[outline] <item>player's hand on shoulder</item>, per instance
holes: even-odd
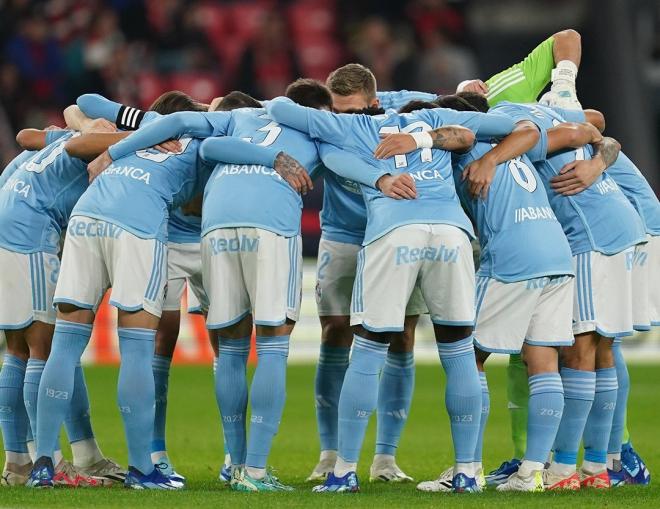
[[[402,173],[395,176],[388,174],[381,176],[376,183],[377,188],[386,196],[395,199],[414,199],[417,197],[415,181],[409,173]]]
[[[480,197],[486,199],[489,189],[494,177],[496,169],[495,161],[486,155],[472,162],[465,167],[462,174],[462,180],[467,180],[468,184],[468,190],[471,196],[476,199]]]
[[[603,169],[602,163],[594,158],[589,160],[579,160],[573,161],[567,164],[561,169],[559,174],[550,180],[551,187],[558,193],[567,196],[575,195],[583,191],[593,184],[602,173]]]
[[[405,154],[413,151],[418,148],[414,137],[409,134],[403,133],[394,133],[392,134],[381,134],[381,141],[374,151],[374,156],[378,159],[384,159],[392,157],[396,155]]]
[[[171,139],[156,145],[152,147],[162,153],[169,153],[178,154],[182,152],[182,147],[181,143],[177,140]]]
[[[284,152],[280,152],[275,159],[274,169],[297,193],[306,194],[309,190],[313,189],[312,181],[304,167],[295,159]]]
[[[106,150],[95,159],[88,164],[87,168],[89,175],[89,181],[90,183],[108,167],[113,161],[108,151]]]

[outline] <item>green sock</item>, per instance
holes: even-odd
[[[512,438],[514,449],[514,458],[521,459],[524,457],[526,446],[529,391],[527,368],[523,362],[520,354],[510,355],[509,363],[507,369],[507,390],[508,404],[511,420],[511,426]]]

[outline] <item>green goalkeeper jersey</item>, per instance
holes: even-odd
[[[553,52],[554,37],[549,37],[535,48],[524,60],[493,76],[486,81],[489,91],[487,95],[488,102],[491,107],[503,101],[518,103],[529,103],[536,102],[539,95],[550,81],[552,69],[555,67]]]

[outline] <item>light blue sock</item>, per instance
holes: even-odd
[[[560,372],[564,394],[564,408],[563,413],[554,443],[554,461],[566,465],[576,465],[578,449],[584,430],[585,425],[594,400],[596,373],[591,371],[584,371],[563,367]]]
[[[169,372],[172,358],[160,355],[154,355],[153,364],[152,366],[153,370],[156,400],[154,428],[154,433],[151,445],[151,452],[166,451],[166,439],[165,435]]]
[[[614,356],[618,387],[615,408],[612,423],[612,429],[610,435],[607,453],[614,454],[622,452],[622,443],[624,434],[627,404],[630,387],[630,380],[627,366],[622,351],[620,343],[615,340],[612,346],[613,357]]]
[[[140,328],[120,328],[118,330],[121,361],[118,380],[118,403],[123,421],[128,449],[128,465],[137,468],[142,474],[149,475],[154,469],[150,454],[150,448],[153,435],[155,408],[155,397],[154,378],[152,365],[153,361],[156,330]]]
[[[45,365],[39,386],[39,396],[37,400],[36,436],[37,450],[37,458],[44,456],[52,458],[54,450],[59,448],[58,444],[59,434],[62,424],[68,415],[75,385],[75,371],[91,335],[93,325],[70,322],[63,320],[57,320],[50,355]],[[30,367],[27,368],[26,379],[29,374]]]
[[[586,423],[583,435],[583,443],[585,451],[584,460],[594,463],[606,464],[608,444],[611,432],[613,417],[616,405],[618,386],[616,367],[596,369],[595,395],[593,404]]]
[[[449,416],[456,463],[472,463],[478,440],[482,408],[482,391],[476,364],[473,342],[473,335],[452,343],[437,343],[438,350],[441,362],[446,374],[445,404]]]
[[[316,414],[321,450],[338,450],[338,405],[342,386],[349,361],[350,347],[339,347],[321,344],[319,360],[317,365],[315,381],[315,392]]]
[[[258,361],[250,389],[251,421],[245,466],[261,469],[265,468],[274,436],[278,430],[286,398],[286,370],[289,347],[289,335],[267,337],[256,336],[256,346]]]
[[[338,455],[345,461],[351,463],[357,463],[369,419],[377,405],[379,385],[379,377],[385,363],[389,344],[364,339],[355,334],[350,362],[346,372],[339,401]]]
[[[481,413],[479,425],[479,435],[476,448],[475,447],[474,461],[480,463],[482,462],[483,454],[483,450],[484,434],[490,411],[490,398],[487,380],[485,372],[479,372],[479,376],[481,388]]]
[[[26,367],[26,362],[16,356],[6,353],[3,360],[2,368],[0,372],[0,427],[2,431],[4,450],[19,453],[28,453],[26,439],[28,432],[29,422],[23,400],[23,389]]]
[[[402,430],[408,418],[414,388],[415,368],[413,352],[399,353],[388,352],[379,382],[377,409],[377,425],[376,454],[395,455],[398,445]]]
[[[90,406],[87,388],[83,370],[79,361],[75,368],[74,381],[74,387],[69,414],[64,423],[68,438],[70,443],[83,440],[94,438],[90,415]]]
[[[528,410],[527,437],[526,451],[524,459],[529,461],[542,463],[546,462],[554,442],[559,427],[564,406],[564,393],[562,381],[559,373],[543,373],[529,377],[529,386],[530,392]]]
[[[39,386],[46,362],[45,360],[29,358],[27,362],[27,366],[25,376],[23,390],[24,405],[29,419],[30,430],[35,438],[38,429],[36,429],[37,417],[37,399],[39,391]]]
[[[245,463],[246,453],[246,424],[248,395],[246,366],[250,350],[250,337],[238,339],[231,339],[219,338],[219,356],[217,360],[217,368],[215,376],[215,389],[216,399],[221,415],[225,446],[225,451],[230,453],[233,465],[241,465]]]

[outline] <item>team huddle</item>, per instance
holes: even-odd
[[[235,90],[206,106],[178,91],[164,93],[146,112],[88,93],[64,111],[67,128],[23,129],[16,139],[25,150],[6,167],[0,178],[0,259],[4,269],[0,287],[0,325],[8,348],[0,374],[0,418],[5,454],[2,483],[37,488],[60,486],[105,486],[120,483],[135,489],[182,489],[186,481],[169,459],[165,438],[169,370],[178,335],[182,295],[187,290],[189,311],[204,314],[214,352],[215,393],[222,420],[226,454],[218,477],[236,491],[292,491],[269,467],[268,458],[285,406],[289,339],[300,312],[302,280],[301,198],[320,177],[324,183],[316,293],[322,332],[314,391],[321,454],[308,480],[317,483],[314,492],[359,492],[357,466],[369,418],[377,412],[376,453],[370,468],[370,481],[401,482],[413,480],[395,464],[396,450],[409,413],[414,383],[414,331],[420,314],[430,315],[446,380],[445,401],[456,462],[433,480],[417,484],[421,491],[471,493],[495,486],[498,491],[572,490],[649,483],[650,475],[625,431],[629,379],[619,344],[624,337],[660,324],[660,288],[648,282],[660,280],[660,203],[643,175],[613,138],[602,135],[606,120],[598,110],[583,110],[574,91],[580,58],[580,35],[568,29],[543,41],[525,60],[485,81],[461,82],[455,94],[442,96],[418,92],[379,92],[372,71],[351,63],[332,72],[325,84],[306,78],[290,83],[284,96],[264,101]],[[107,290],[118,313],[120,364],[117,396],[128,448],[128,469],[105,457],[94,437],[81,358],[91,336],[96,311]],[[490,407],[485,365],[490,353],[510,354],[508,387],[515,457],[485,476],[482,466],[483,438]],[[258,362],[250,387],[245,373],[254,329]],[[64,460],[58,439],[63,424],[72,448],[73,461]],[[473,239],[481,247],[478,271],[473,260]],[[581,442],[585,461],[576,467]]]

